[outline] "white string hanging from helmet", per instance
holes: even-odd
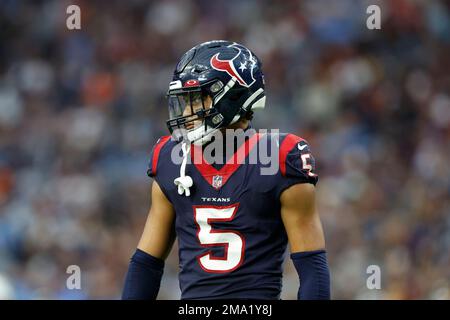
[[[188,154],[189,154],[190,150],[190,145],[183,141],[182,146],[183,158],[182,163],[180,169],[180,177],[179,177],[174,180],[174,184],[178,187],[178,194],[183,196],[183,192],[188,198],[190,195],[190,189],[193,185],[193,181],[191,177],[185,174]]]

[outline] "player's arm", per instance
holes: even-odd
[[[172,205],[164,194],[156,181],[153,181],[151,195],[152,203],[142,235],[137,248],[159,259],[165,260],[170,252],[175,238],[175,212]]]
[[[291,257],[299,275],[300,281],[300,287],[298,293],[298,299],[309,300],[330,299],[330,275],[326,256],[324,235],[320,219],[315,206],[315,188],[312,184],[306,183],[295,184],[283,191],[280,198],[281,204],[281,215],[288,237],[291,253]]]
[[[288,134],[280,145],[280,170],[282,177],[279,184],[279,197],[281,205],[281,215],[287,234],[291,251],[291,257],[300,278],[300,287],[298,293],[298,299],[330,299],[330,275],[326,256],[324,235],[320,219],[315,206],[315,186],[318,181],[318,176],[315,170],[315,161],[307,141],[295,135]]]
[[[170,252],[175,239],[175,232],[174,227],[175,215],[173,207],[155,180],[152,185],[151,195],[152,203],[144,229],[136,251],[131,259],[122,295],[122,299],[156,299],[159,289],[164,267],[164,261]]]

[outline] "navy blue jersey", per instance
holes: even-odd
[[[277,149],[270,148],[274,135],[255,133],[240,146],[235,153],[238,159],[237,163],[230,160],[224,166],[211,165],[204,161],[192,161],[186,167],[186,175],[191,176],[194,182],[190,196],[179,195],[174,180],[180,175],[180,164],[175,164],[170,156],[177,143],[168,136],[160,138],[152,151],[147,174],[156,180],[163,192],[174,207],[176,214],[176,232],[178,240],[180,270],[179,277],[182,299],[223,299],[232,298],[255,299],[279,299],[282,282],[282,267],[287,244],[287,237],[280,213],[280,194],[289,186],[299,183],[317,183],[318,177],[314,172],[315,162],[308,145],[304,139],[291,134],[276,135]],[[263,175],[261,169],[268,166],[259,155],[258,148],[265,143],[271,152],[278,152],[278,168],[273,175]],[[192,160],[198,155],[193,145],[190,154]],[[248,159],[256,159],[253,163]]]

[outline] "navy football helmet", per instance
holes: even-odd
[[[245,116],[251,115],[253,109],[265,107],[264,77],[261,68],[261,62],[249,49],[238,43],[220,40],[206,42],[195,46],[184,54],[177,65],[167,93],[169,104],[169,113],[170,117],[167,123],[169,130],[176,140],[188,142],[201,145],[209,141],[215,132],[236,122]]]

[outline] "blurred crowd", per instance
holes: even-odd
[[[251,48],[263,62],[268,100],[265,110],[256,112],[253,124],[255,128],[277,128],[297,134],[308,140],[317,161],[319,210],[325,230],[332,280],[332,297],[336,299],[450,299],[450,2],[417,0],[261,1],[252,0],[188,1],[118,1],[36,1],[0,0],[0,299],[119,299],[129,260],[141,235],[150,203],[150,179],[145,175],[149,153],[159,136],[168,134],[165,124],[168,115],[165,94],[176,63],[184,52],[200,42],[215,39],[235,40]],[[177,244],[167,260],[159,299],[179,299]],[[297,272],[286,258],[282,299],[295,299],[298,286]],[[66,7],[77,3],[81,9],[81,30],[67,30],[66,25]],[[381,7],[381,30],[368,30],[366,7],[375,3]],[[78,265],[81,271],[81,290],[67,290],[66,283],[69,265]],[[380,266],[381,290],[369,290],[366,285],[370,265]]]

